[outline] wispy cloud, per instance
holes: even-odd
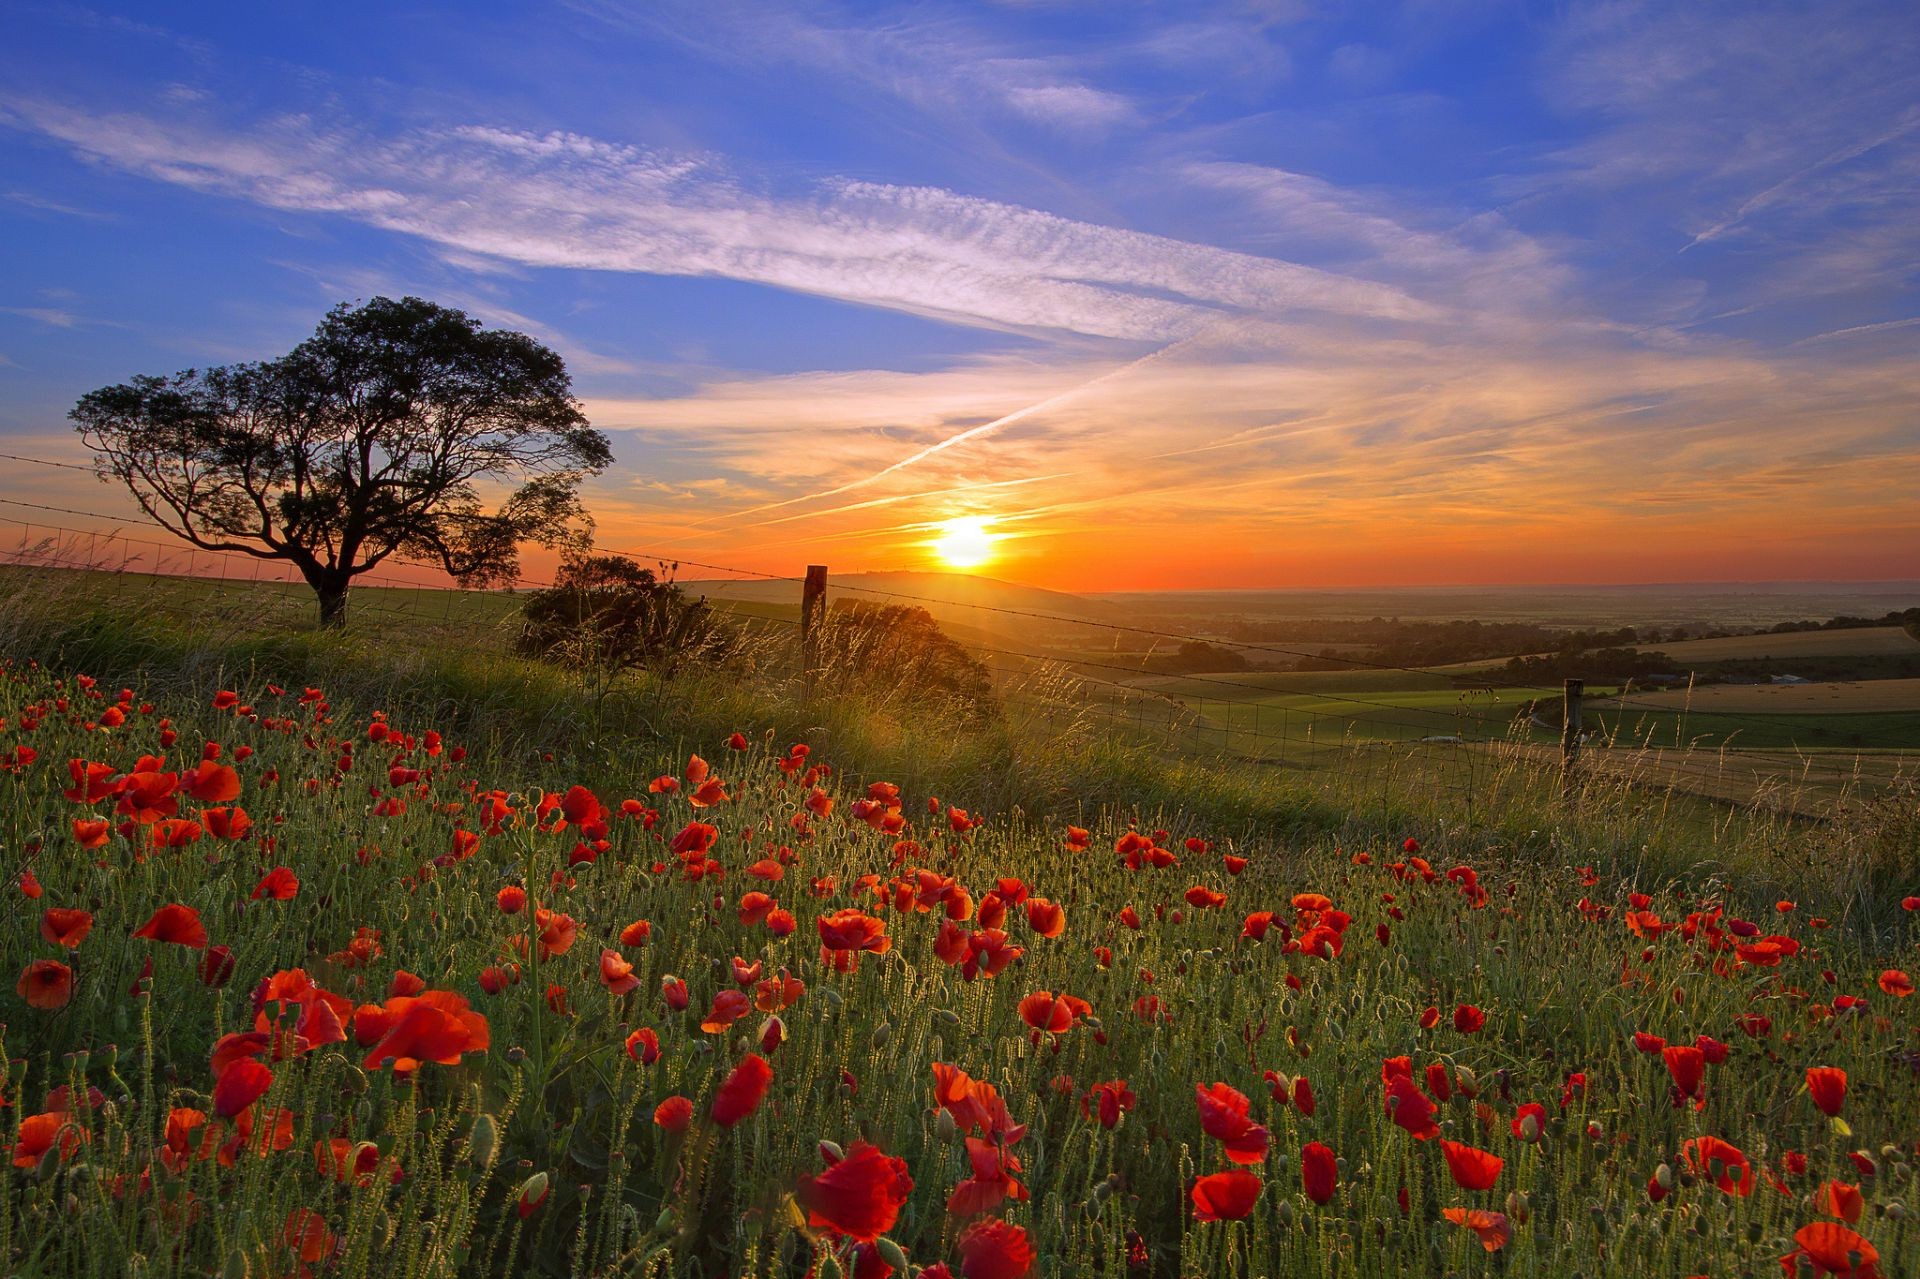
[[[467,252],[535,266],[728,277],[982,325],[1163,342],[1189,335],[1213,316],[1310,310],[1394,319],[1436,318],[1439,311],[1396,288],[1286,262],[1086,222],[934,188],[836,179],[787,196],[750,188],[708,157],[674,155],[563,133],[533,134],[488,127],[426,129],[383,140],[297,118],[228,131],[175,116],[96,112],[31,98],[0,102],[0,121],[61,141],[91,160],[169,183],[286,209],[335,214]]]

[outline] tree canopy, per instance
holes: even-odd
[[[290,562],[316,592],[323,623],[340,624],[353,580],[390,560],[428,564],[469,585],[493,585],[516,577],[521,542],[566,545],[586,518],[577,487],[612,462],[608,441],[585,418],[561,356],[524,333],[485,328],[469,314],[420,299],[378,297],[356,308],[343,303],[328,313],[312,336],[279,359],[134,379],[86,394],[70,414],[105,480],[124,484],[145,513],[164,529],[196,547]]]

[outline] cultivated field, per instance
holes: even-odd
[[[1749,659],[1787,660],[1812,657],[1910,656],[1920,654],[1920,642],[1902,627],[1865,627],[1857,628],[1734,636],[1638,646],[1643,650],[1665,652],[1684,668],[1690,664]]]

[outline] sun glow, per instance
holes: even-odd
[[[978,567],[992,559],[998,536],[989,531],[987,519],[981,517],[959,517],[945,521],[940,527],[940,534],[932,544],[935,554],[951,568],[968,569]]]

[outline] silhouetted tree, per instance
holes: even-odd
[[[489,586],[515,577],[521,541],[562,545],[583,516],[577,486],[612,461],[608,442],[582,414],[561,356],[523,333],[487,329],[461,311],[415,298],[377,298],[356,308],[343,304],[328,313],[313,335],[280,359],[135,379],[88,393],[69,415],[96,456],[98,475],[124,484],[147,515],[170,533],[200,548],[290,562],[315,591],[323,624],[341,624],[353,580],[393,557],[433,564],[464,583]]]
[[[672,664],[688,657],[715,661],[725,656],[734,638],[703,598],[694,599],[629,558],[615,555],[580,555],[566,560],[554,585],[531,596],[523,608],[524,627],[517,646],[521,653],[578,668],[614,672],[635,667]]]

